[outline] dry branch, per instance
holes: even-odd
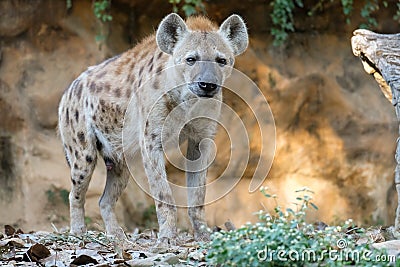
[[[386,98],[391,101],[395,109],[397,118],[400,122],[400,34],[378,34],[371,31],[359,29],[355,31],[351,41],[354,55],[361,59],[366,72],[374,76]],[[400,143],[397,142],[396,154],[395,157],[397,165],[395,172],[395,181],[398,198],[398,204],[396,212],[395,227],[394,231],[399,232],[400,224]]]

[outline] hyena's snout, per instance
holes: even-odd
[[[194,80],[189,86],[190,90],[197,95],[201,97],[212,97],[220,91],[223,81],[222,77],[223,77],[221,70],[219,70],[217,64],[209,62],[199,62],[198,71],[197,75],[192,79]]]
[[[206,82],[198,82],[198,86],[200,89],[202,94],[204,94],[204,96],[208,96],[211,97],[213,96],[219,91],[220,87],[218,84]]]
[[[205,97],[210,98],[214,96],[221,91],[221,82],[219,82],[197,81],[190,84],[189,85],[189,89],[195,94],[200,97]]]

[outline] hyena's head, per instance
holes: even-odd
[[[232,15],[223,22],[219,28],[205,17],[191,17],[185,22],[179,15],[172,13],[163,19],[159,26],[156,35],[157,44],[162,51],[171,55],[174,66],[173,73],[177,78],[185,84],[184,88],[201,97],[212,97],[218,93],[222,84],[231,73],[234,62],[234,57],[242,53],[246,50],[248,43],[248,36],[246,26],[242,19],[237,15]]]

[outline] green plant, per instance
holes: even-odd
[[[107,35],[103,25],[105,23],[112,21],[113,17],[110,13],[111,4],[111,0],[93,0],[93,6],[92,4],[93,12],[93,13],[98,20],[99,20],[101,24],[97,34],[96,33],[95,40],[99,43],[99,47],[101,48],[101,44],[105,42],[107,38]],[[66,6],[67,10],[71,9],[72,7],[72,0],[66,0]]]
[[[396,13],[393,18],[395,18],[393,19],[399,23],[400,23],[400,2],[399,2],[395,5],[397,5],[397,8]]]
[[[156,226],[157,218],[155,205],[151,205],[145,209],[142,214],[142,221],[144,225],[146,228],[150,228]]]
[[[85,216],[84,219],[85,224],[88,225],[92,223],[93,221],[91,217],[87,216]]]
[[[109,13],[109,12],[111,5],[111,0],[95,0],[93,4],[93,12],[97,19],[104,23],[111,21],[112,21],[112,17]]]
[[[294,21],[294,10],[297,8],[306,9],[309,16],[314,16],[319,11],[323,10],[325,2],[330,2],[332,3],[339,0],[320,0],[310,6],[306,7],[301,0],[273,0],[271,3],[272,9],[270,16],[272,20],[271,34],[273,35],[274,39],[273,44],[276,46],[280,46],[287,40],[289,32],[295,32]],[[388,8],[388,1],[370,0],[364,0],[364,4],[360,10],[360,14],[364,21],[360,25],[361,28],[372,28],[377,26],[378,24],[377,20],[373,17],[373,14],[382,8]],[[345,21],[349,24],[353,15],[354,7],[354,0],[340,0],[340,4],[342,8],[342,12],[345,17]],[[400,3],[397,3],[397,11],[393,18],[396,22],[400,20]]]
[[[67,10],[71,8],[72,8],[72,0],[66,0],[66,6]]]
[[[46,194],[48,202],[52,204],[53,206],[55,203],[56,199],[56,195],[54,190],[53,189],[50,189],[46,190],[45,194]]]
[[[52,205],[56,205],[58,203],[56,202],[61,202],[65,205],[68,206],[69,204],[69,191],[65,189],[61,188],[62,189],[51,187],[53,188],[48,189],[45,193],[47,197],[48,202]]]
[[[366,23],[363,23],[359,26],[362,28],[370,28],[378,26],[378,24],[375,18],[372,17],[371,14],[376,11],[379,10],[379,1],[377,0],[366,0],[365,4],[361,10],[360,14],[366,21]],[[383,4],[386,8],[387,6],[387,2],[383,0]]]
[[[59,192],[59,194],[63,203],[68,206],[69,204],[69,191],[65,189],[61,189]]]
[[[342,8],[344,16],[345,14],[346,19],[346,23],[350,24],[350,15],[352,14],[353,8],[353,0],[341,0]]]
[[[204,4],[202,0],[182,0],[184,1],[178,0],[169,0],[169,3],[172,4],[172,8],[173,12],[178,13],[180,10],[184,12],[185,16],[188,17],[195,14],[201,13],[205,13],[205,8]]]
[[[111,5],[111,0],[94,0],[93,5],[93,12],[97,19],[98,19],[102,22],[105,22],[112,21],[112,17],[109,13],[109,12]],[[72,8],[72,0],[66,0],[66,6],[67,10],[71,8]]]
[[[366,266],[376,266],[375,258],[389,259],[384,251],[372,249],[369,243],[357,246],[355,240],[363,234],[365,230],[355,226],[352,220],[347,220],[342,226],[328,226],[323,229],[319,229],[305,220],[308,209],[317,207],[312,203],[311,191],[306,188],[296,191],[298,195],[296,204],[297,210],[289,209],[282,209],[278,204],[276,195],[269,194],[263,187],[260,191],[268,198],[272,198],[277,202],[273,214],[263,211],[258,212],[260,222],[254,224],[248,223],[240,228],[227,232],[223,231],[212,234],[212,241],[202,247],[207,250],[206,260],[211,265],[242,266],[301,266],[313,264],[317,266],[341,266],[345,265]],[[389,266],[390,262],[378,262],[379,266]]]
[[[94,0],[93,5],[93,11],[95,16],[100,22],[100,27],[95,37],[95,39],[99,46],[100,51],[102,46],[104,44],[107,39],[108,35],[108,28],[104,25],[108,22],[112,21],[112,16],[110,15],[111,1],[112,0]]]
[[[289,31],[294,32],[294,28],[293,11],[296,5],[302,8],[304,3],[300,0],[275,0],[271,2],[272,10],[271,14],[270,14],[274,27],[271,28],[271,33],[274,37],[274,42],[272,43],[276,46],[281,44],[287,39]]]

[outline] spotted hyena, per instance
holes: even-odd
[[[84,213],[85,196],[99,154],[103,159],[107,170],[106,186],[99,202],[101,214],[108,234],[124,238],[125,236],[118,224],[114,209],[117,200],[126,186],[130,175],[122,152],[130,154],[140,151],[148,180],[150,191],[155,200],[159,229],[159,238],[172,239],[176,234],[176,209],[165,171],[165,162],[161,136],[162,126],[170,112],[175,109],[181,110],[180,114],[192,114],[206,109],[216,114],[220,112],[217,104],[210,107],[199,103],[205,99],[221,99],[222,95],[220,87],[229,75],[234,63],[234,57],[244,52],[248,44],[247,29],[242,19],[237,15],[230,16],[218,27],[205,17],[190,17],[186,22],[176,14],[170,14],[162,20],[155,35],[150,36],[128,51],[89,68],[76,79],[64,93],[59,106],[59,133],[63,143],[67,161],[71,170],[70,215],[71,233],[80,234],[85,232]],[[187,171],[187,178],[189,215],[196,240],[206,239],[207,235],[204,229],[206,225],[204,209],[206,170]],[[196,119],[184,125],[179,138],[188,140],[187,159],[194,162],[199,158],[201,153],[206,153],[210,146],[199,147],[200,141],[206,138],[213,138],[216,128],[215,122],[205,119]],[[123,129],[125,141],[123,146],[122,137]],[[179,123],[173,119],[171,123]]]

